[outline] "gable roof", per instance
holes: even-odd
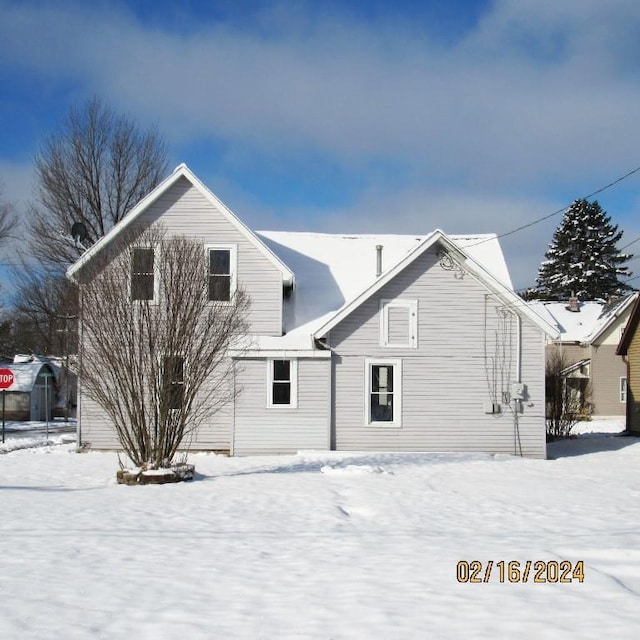
[[[531,311],[513,291],[507,268],[497,237],[493,234],[448,236],[439,229],[425,236],[407,235],[349,235],[261,231],[257,232],[271,248],[293,267],[296,273],[296,288],[293,298],[285,304],[285,327],[288,341],[298,337],[321,337],[434,244],[440,242],[464,267],[467,271],[520,313],[528,317],[548,334],[555,336],[554,328]],[[383,273],[378,278],[375,273],[376,245],[383,245]]]
[[[72,279],[98,252],[131,225],[150,206],[182,178],[188,180],[197,191],[210,203],[281,272],[284,284],[294,284],[294,273],[220,200],[191,172],[187,165],[182,163],[171,174],[146,196],[116,225],[104,236],[87,250],[66,272],[67,276]]]
[[[570,311],[566,302],[548,301],[537,301],[529,303],[535,312],[545,319],[559,330],[561,342],[580,343],[592,343],[598,340],[634,302],[638,296],[637,291],[610,304],[588,301],[578,303],[579,312]]]

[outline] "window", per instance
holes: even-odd
[[[182,409],[184,398],[184,358],[180,356],[165,356],[163,364],[163,388],[164,386],[163,398],[167,403],[169,409]]]
[[[268,361],[268,407],[290,407],[295,408],[297,405],[297,361],[286,359],[274,359]]]
[[[417,348],[418,344],[417,335],[418,330],[417,319],[418,304],[416,300],[380,300],[380,345],[384,347]]]
[[[619,397],[621,403],[626,403],[627,401],[627,378],[625,377],[620,377]]]
[[[154,248],[149,247],[134,247],[132,250],[131,273],[131,300],[138,301],[146,300],[151,301],[155,299]]]
[[[234,246],[206,246],[207,258],[208,300],[214,302],[230,302],[235,291],[235,273],[236,251]]]
[[[367,424],[375,424],[395,426],[401,426],[401,384],[402,380],[401,365],[399,360],[387,361],[378,361],[366,360],[366,418]]]

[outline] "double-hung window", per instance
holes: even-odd
[[[207,268],[207,291],[208,301],[213,302],[230,302],[235,292],[236,284],[236,250],[235,246],[208,245],[206,248]]]
[[[372,360],[368,359],[364,362],[366,367],[365,378],[366,382],[365,407],[366,423],[370,425],[378,425],[401,426],[401,399],[402,373],[400,360]]]
[[[628,384],[627,377],[620,377],[619,395],[619,399],[621,403],[627,403]]]
[[[131,278],[130,285],[131,299],[135,301],[154,301],[156,290],[155,263],[154,247],[133,247],[131,254]]]
[[[163,378],[164,398],[167,404],[167,409],[177,410],[182,408],[184,401],[184,386],[185,382],[184,373],[184,358],[181,356],[164,356],[163,363]]]
[[[380,345],[385,347],[410,348],[414,349],[418,347],[418,304],[417,300],[397,299],[393,300],[380,300]]]
[[[294,408],[297,406],[297,360],[285,359],[274,359],[268,361],[268,386],[267,390],[268,398],[267,406],[271,407]]]

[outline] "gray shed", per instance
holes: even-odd
[[[28,363],[13,363],[5,366],[14,373],[14,384],[6,390],[5,403],[5,416],[6,420],[43,421],[47,419],[47,407],[48,409],[48,419],[52,418],[57,395],[56,380],[53,369],[49,364],[41,362],[32,362]]]

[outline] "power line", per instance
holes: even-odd
[[[567,205],[542,217],[510,231],[496,235],[497,239],[509,236],[531,227],[566,211],[570,205]],[[640,166],[639,166],[630,171],[611,182],[599,188],[581,199],[587,200],[599,194],[612,187],[640,171]],[[476,246],[490,241],[494,238],[488,238],[467,246]],[[634,241],[640,240],[640,237]]]

